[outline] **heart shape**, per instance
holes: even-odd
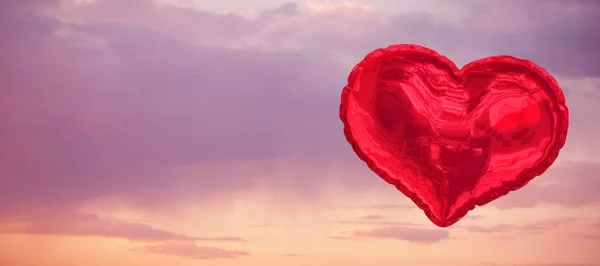
[[[555,79],[544,70],[532,62],[508,56],[494,56],[471,62],[459,70],[452,61],[430,49],[414,45],[394,45],[370,53],[351,71],[347,86],[343,89],[340,112],[346,138],[356,153],[373,171],[408,197],[439,227],[447,227],[457,222],[477,205],[481,206],[522,187],[548,169],[565,143],[568,127],[568,111],[563,93]]]

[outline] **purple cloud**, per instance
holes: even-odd
[[[510,53],[532,59],[561,75],[577,77],[597,74],[597,32],[593,22],[597,17],[590,13],[597,6],[582,2],[580,10],[568,15],[557,1],[547,5],[526,3],[520,6],[533,22],[517,33],[469,28],[476,23],[455,25],[434,23],[434,18],[421,14],[404,15],[385,20],[382,27],[368,11],[341,9],[333,15],[342,18],[358,17],[356,32],[332,29],[317,16],[306,23],[277,24],[282,17],[303,16],[303,12],[293,3],[262,12],[253,20],[237,14],[219,15],[204,11],[171,7],[158,8],[147,1],[97,1],[77,7],[83,23],[73,23],[39,15],[38,11],[49,8],[60,14],[58,2],[49,0],[21,1],[10,0],[0,3],[0,59],[11,64],[0,64],[0,147],[0,209],[39,204],[70,206],[95,198],[110,195],[124,195],[136,204],[156,208],[185,195],[193,195],[195,201],[202,203],[210,195],[248,189],[266,183],[275,183],[283,179],[266,166],[252,173],[235,171],[228,167],[220,171],[198,170],[196,174],[176,175],[172,170],[188,166],[239,161],[258,162],[295,159],[302,166],[288,176],[294,185],[289,194],[315,193],[322,184],[323,174],[333,160],[361,168],[350,176],[336,177],[341,185],[354,189],[383,182],[369,172],[354,155],[343,137],[338,116],[339,94],[350,68],[331,54],[337,52],[357,59],[372,49],[398,42],[414,42],[429,46],[460,60],[498,53]],[[572,178],[560,186],[541,187],[531,186],[509,196],[496,206],[533,206],[540,203],[579,205],[595,202],[597,184],[585,169],[593,166],[582,165],[552,168]],[[274,45],[287,38],[302,48],[268,52],[254,48],[232,49],[207,45],[244,40],[250,42],[256,32],[264,33],[264,40]],[[193,31],[207,43],[182,38],[190,33],[190,25],[214,25]],[[492,6],[476,6],[475,19],[490,15]],[[136,17],[126,10],[140,10]],[[464,50],[474,50],[472,54],[463,55]],[[278,30],[264,31],[272,26]]]
[[[111,44],[103,51],[90,51],[52,35],[54,20],[43,20],[44,25],[18,20],[10,20],[22,30],[5,32],[10,45],[0,53],[13,64],[3,71],[0,83],[6,96],[0,103],[4,131],[1,135],[3,174],[7,184],[0,188],[2,202],[54,202],[64,204],[111,193],[126,193],[147,199],[161,198],[161,194],[174,190],[177,183],[205,192],[250,187],[255,180],[224,174],[218,178],[197,176],[176,183],[168,173],[160,173],[168,167],[218,161],[257,160],[288,157],[298,154],[316,159],[332,156],[348,149],[339,134],[340,125],[336,113],[337,98],[327,93],[328,89],[341,87],[343,79],[336,81],[335,75],[343,70],[328,56],[289,52],[266,53],[254,50],[231,50],[216,48],[191,48],[153,30],[123,25],[76,26],[74,30],[94,33]],[[311,145],[305,145],[305,139],[311,139]]]

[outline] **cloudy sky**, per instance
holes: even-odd
[[[600,149],[598,116],[600,109],[600,2],[569,0],[492,1],[322,0],[289,2],[282,0],[2,0],[0,10],[0,266],[189,266],[247,266],[278,265],[301,266],[346,265],[469,266],[600,266],[600,254],[592,247],[600,245]],[[437,228],[405,197],[367,169],[344,140],[338,114],[341,90],[353,65],[371,50],[397,43],[412,43],[431,47],[460,65],[490,55],[507,54],[535,61],[554,75],[565,92],[571,117],[568,140],[556,163],[543,175],[520,190],[476,210],[450,228]]]

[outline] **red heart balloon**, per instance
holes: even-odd
[[[565,142],[568,128],[568,111],[563,93],[554,78],[533,62],[508,56],[494,56],[471,62],[460,70],[447,58],[430,49],[414,45],[395,45],[369,53],[353,70],[343,91],[340,112],[346,138],[356,153],[379,176],[410,198],[436,226],[446,227],[456,223],[477,205],[483,205],[523,186],[535,177],[541,175],[554,162]]]

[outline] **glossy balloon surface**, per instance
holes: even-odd
[[[521,187],[544,172],[554,161],[565,142],[568,126],[568,112],[563,94],[554,78],[532,62],[508,56],[489,57],[469,63],[460,70],[450,60],[427,48],[414,45],[394,45],[387,48],[373,51],[351,71],[347,85],[343,90],[340,111],[346,137],[356,153],[377,174],[415,202],[435,225],[445,227],[454,224],[477,205],[483,205]]]

